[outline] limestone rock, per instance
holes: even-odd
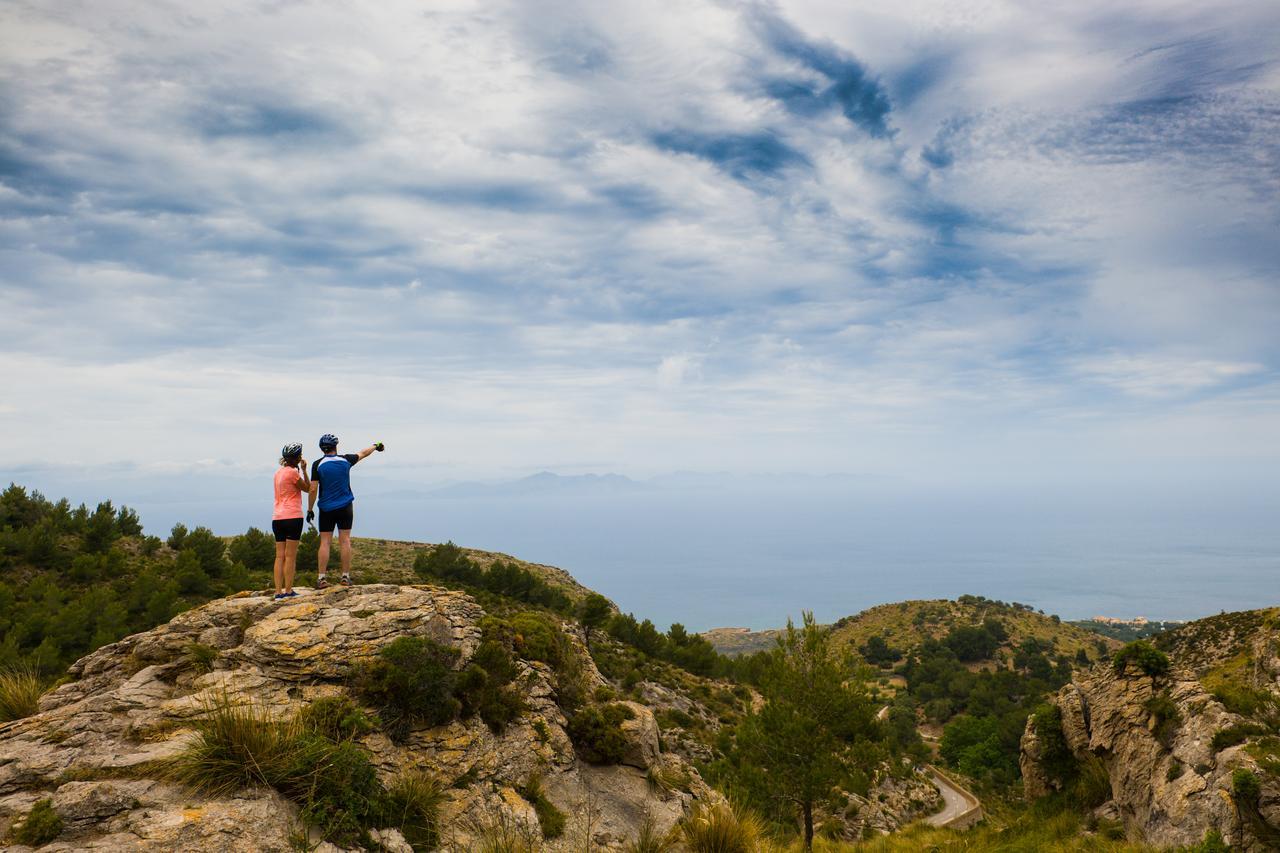
[[[1243,721],[1205,691],[1190,671],[1176,667],[1169,676],[1121,675],[1105,664],[1078,675],[1052,699],[1062,713],[1062,735],[1078,761],[1096,757],[1107,770],[1112,797],[1105,807],[1124,822],[1131,836],[1162,847],[1198,844],[1208,829],[1217,829],[1234,849],[1253,851],[1269,849],[1249,833],[1230,797],[1232,772],[1240,766],[1257,772],[1256,762],[1243,747],[1226,748],[1215,754],[1211,743],[1216,732]],[[1027,796],[1035,798],[1057,787],[1040,765],[1044,747],[1029,720],[1022,741],[1021,763]],[[1180,721],[1171,739],[1163,743],[1154,735],[1155,721],[1146,704],[1154,695],[1166,696],[1178,710]],[[1259,773],[1264,785],[1260,809],[1275,804],[1280,813],[1280,792],[1273,777]]]
[[[632,711],[633,717],[622,722],[620,727],[627,740],[627,746],[622,763],[644,770],[653,765],[660,751],[659,742],[659,729],[653,713],[646,705],[630,701],[618,702]]]
[[[192,723],[220,698],[253,703],[273,718],[285,719],[316,698],[343,693],[350,669],[402,635],[428,636],[459,651],[458,666],[464,666],[479,645],[482,608],[466,594],[430,586],[376,584],[316,592],[301,589],[299,598],[279,603],[264,595],[239,594],[183,613],[168,624],[100,648],[71,667],[72,680],[42,698],[38,715],[0,725],[0,821],[25,814],[36,800],[48,796],[65,823],[61,836],[42,850],[157,850],[286,851],[300,826],[296,806],[270,790],[243,791],[232,797],[209,797],[159,779],[156,762],[180,753],[193,735]],[[540,835],[535,810],[518,792],[537,776],[546,797],[569,817],[565,836],[546,845],[549,851],[581,849],[584,837],[598,850],[616,850],[633,838],[647,816],[664,829],[675,824],[695,800],[719,797],[679,755],[662,753],[654,714],[645,704],[627,702],[636,717],[625,724],[629,747],[625,766],[593,767],[578,761],[565,729],[567,719],[555,701],[554,672],[543,663],[516,661],[526,712],[496,734],[476,717],[413,731],[399,744],[377,731],[360,738],[383,781],[408,768],[424,769],[448,786],[442,811],[442,849],[469,850],[479,828],[503,820]],[[587,654],[581,637],[570,636],[590,692],[606,683]],[[220,650],[211,672],[198,671],[187,657],[194,641]],[[657,791],[645,774],[652,767],[685,781],[677,791]],[[382,828],[376,836],[384,850],[408,851],[400,832]]]

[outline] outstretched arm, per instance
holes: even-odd
[[[360,451],[357,455],[362,460],[364,459],[374,452],[381,449],[381,443],[377,443],[366,448]]]

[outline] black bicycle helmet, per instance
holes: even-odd
[[[281,450],[281,456],[287,460],[300,458],[302,453],[302,444],[297,442],[284,445]]]
[[[325,433],[319,440],[319,446],[321,450],[327,450],[336,448],[338,446],[339,440],[336,435]]]

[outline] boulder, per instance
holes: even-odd
[[[658,727],[654,714],[647,706],[631,701],[618,702],[633,711],[633,718],[622,721],[620,727],[628,742],[622,764],[646,770],[654,764],[660,752]]]

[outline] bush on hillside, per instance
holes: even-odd
[[[945,726],[938,752],[947,764],[974,778],[982,778],[1003,761],[998,721],[990,717],[975,717],[960,714]]]
[[[865,644],[859,647],[859,652],[868,663],[874,666],[884,667],[901,659],[903,655],[902,650],[889,646],[883,636],[877,634],[870,637]]]
[[[449,542],[419,551],[415,557],[414,572],[424,579],[436,579],[453,580],[461,583],[475,585],[480,581],[481,570],[468,558],[463,550],[450,540]]]
[[[185,524],[179,522],[174,525],[169,536],[166,541],[167,546],[176,551],[182,549],[184,545],[189,531]]]
[[[1245,722],[1236,724],[1220,730],[1215,733],[1211,741],[1211,748],[1215,753],[1227,748],[1237,745],[1254,736],[1267,734],[1269,730],[1266,726],[1255,723]]]
[[[299,723],[306,731],[320,735],[334,742],[356,739],[377,729],[377,721],[370,718],[368,714],[346,695],[320,698],[310,703],[299,712]]]
[[[262,572],[272,571],[274,565],[276,548],[273,535],[251,526],[245,533],[233,539],[227,549],[227,554],[232,563],[240,563],[251,571]]]
[[[377,709],[389,735],[395,738],[403,738],[414,724],[441,725],[454,719],[461,710],[462,704],[455,696],[458,675],[452,668],[458,656],[457,650],[421,636],[403,636],[383,647],[376,659],[357,668],[352,677],[352,689]]]
[[[989,659],[999,646],[1001,641],[986,624],[981,626],[960,626],[952,629],[944,639],[944,643],[951,649],[959,660],[966,662],[974,662]]]
[[[1040,744],[1040,765],[1048,777],[1063,786],[1074,780],[1080,769],[1067,743],[1062,727],[1062,711],[1057,705],[1046,703],[1036,708],[1031,717],[1031,724]]]
[[[443,581],[483,590],[508,598],[562,612],[571,610],[571,601],[563,591],[553,586],[534,573],[511,562],[498,560],[485,570],[470,559],[460,547],[451,542],[420,550],[415,557],[414,570],[424,580]]]
[[[537,776],[532,776],[525,785],[516,790],[532,805],[538,818],[543,839],[552,839],[560,837],[563,833],[567,822],[566,815],[553,804],[547,797]]]
[[[622,722],[634,718],[634,714],[629,707],[618,703],[585,707],[576,713],[569,721],[567,731],[579,754],[584,760],[596,764],[618,764],[626,756],[627,740],[621,728]]]
[[[1167,674],[1171,666],[1169,657],[1145,640],[1138,640],[1125,645],[1113,655],[1113,665],[1116,672],[1124,676],[1131,666],[1149,676],[1155,677]]]
[[[381,825],[398,827],[415,851],[435,850],[439,841],[439,808],[446,799],[445,788],[437,779],[420,770],[410,769],[397,776],[387,785],[381,811]]]
[[[466,715],[476,714],[496,733],[501,731],[524,711],[526,706],[521,696],[511,685],[519,672],[506,648],[496,641],[484,641],[479,647],[468,665],[459,676],[457,690],[461,703],[461,714]]]
[[[35,803],[20,823],[13,828],[12,833],[14,840],[21,844],[33,847],[39,847],[52,841],[63,831],[63,820],[53,808],[51,799],[45,797]]]
[[[565,647],[566,643],[563,635],[550,618],[538,612],[521,612],[512,616],[509,623],[513,633],[512,640],[515,653],[525,660],[544,662],[554,667],[559,664],[565,655],[571,653]]]
[[[298,804],[300,817],[327,840],[344,846],[371,845],[367,829],[392,826],[406,831],[406,836],[429,840],[422,850],[434,843],[438,806],[443,795],[440,786],[420,777],[403,776],[384,788],[367,754],[351,740],[331,740],[314,722],[333,719],[334,704],[321,711],[306,710],[286,721],[276,721],[260,706],[237,703],[224,695],[211,704],[196,725],[196,738],[168,765],[169,777],[215,796],[228,795],[244,788],[265,784]]]
[[[180,550],[193,552],[198,560],[201,568],[210,578],[221,578],[225,575],[228,565],[225,555],[226,551],[226,544],[222,538],[217,536],[208,527],[198,526],[187,534]]]
[[[1152,696],[1144,704],[1144,708],[1151,716],[1153,721],[1152,732],[1157,741],[1167,748],[1171,745],[1174,737],[1182,721],[1182,715],[1167,693],[1161,693]]]
[[[1261,786],[1256,774],[1245,768],[1236,768],[1232,774],[1232,796],[1240,804],[1250,806],[1256,805],[1261,793]]]
[[[443,725],[460,716],[478,715],[493,731],[499,732],[525,709],[524,701],[511,683],[518,672],[507,650],[493,639],[482,642],[468,665],[460,672],[453,669],[459,652],[425,637],[400,637],[382,649],[377,659],[356,669],[350,682],[354,691],[377,709],[387,734],[397,741],[406,736],[412,727]]]

